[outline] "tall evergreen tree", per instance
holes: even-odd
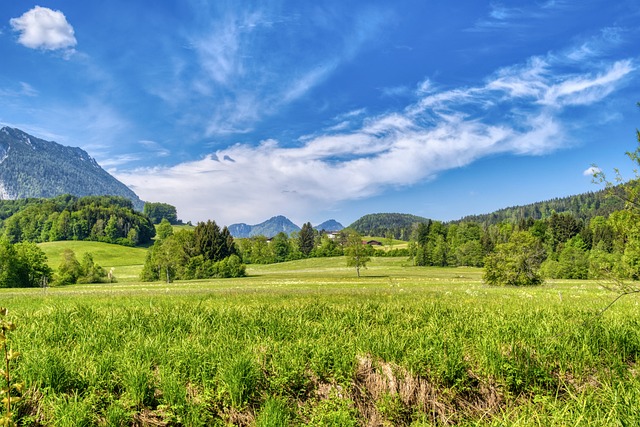
[[[298,244],[300,252],[306,257],[308,257],[314,248],[315,244],[315,232],[310,222],[306,222],[302,227],[299,233],[298,238]]]
[[[219,227],[214,221],[208,220],[206,223],[202,222],[198,223],[194,230],[194,235],[196,255],[202,255],[205,260],[211,260],[215,262],[219,261],[231,255],[230,251],[233,246],[232,239],[228,229],[221,231]]]

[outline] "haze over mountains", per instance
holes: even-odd
[[[64,194],[71,194],[77,196],[102,195],[113,195],[126,197],[132,201],[136,209],[142,210],[143,202],[131,189],[119,181],[99,166],[97,162],[82,149],[75,147],[67,147],[54,142],[42,140],[15,128],[3,127],[0,131],[0,199],[49,198]]]
[[[284,216],[280,215],[271,218],[259,224],[253,225],[244,224],[244,223],[233,224],[228,227],[231,234],[237,238],[244,238],[262,235],[270,238],[282,232],[288,235],[294,232],[300,231],[300,227]],[[339,222],[332,219],[313,227],[318,230],[333,231],[338,231],[344,228]]]

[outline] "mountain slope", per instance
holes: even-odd
[[[142,210],[143,203],[134,192],[99,166],[96,161],[80,148],[63,146],[59,144],[34,137],[18,129],[3,127],[0,131],[0,199],[49,198],[64,194],[71,194],[76,196],[105,195],[121,196],[131,200],[137,210]]]
[[[333,219],[330,219],[316,226],[314,226],[314,229],[318,230],[333,231],[339,231],[345,228],[344,227],[341,223],[340,223]]]
[[[271,238],[281,232],[283,232],[288,235],[294,232],[300,231],[301,228],[282,215],[273,217],[262,223],[254,225],[248,225],[243,223],[230,225],[228,228],[233,237],[240,238],[251,237],[261,235]]]

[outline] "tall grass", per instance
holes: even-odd
[[[622,300],[601,316],[596,315],[611,297],[592,283],[576,281],[555,282],[534,289],[491,288],[480,283],[480,272],[473,269],[428,269],[403,266],[404,260],[375,259],[359,281],[340,259],[310,260],[253,268],[249,278],[164,284],[125,284],[69,287],[60,289],[2,292],[3,305],[11,305],[19,326],[13,342],[22,355],[15,368],[17,379],[26,382],[28,388],[16,411],[22,425],[221,425],[429,425],[453,423],[463,425],[631,425],[639,418],[640,384],[636,363],[640,349],[639,320],[640,308],[635,299]]]

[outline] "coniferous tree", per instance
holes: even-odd
[[[214,221],[209,220],[206,222],[199,222],[194,230],[194,240],[196,255],[202,255],[205,260],[211,260],[216,261],[220,260],[220,249],[219,244],[221,241],[221,231],[219,227]]]
[[[308,223],[303,224],[298,236],[298,246],[301,253],[306,257],[310,255],[315,246],[315,232],[310,222],[306,222]]]

